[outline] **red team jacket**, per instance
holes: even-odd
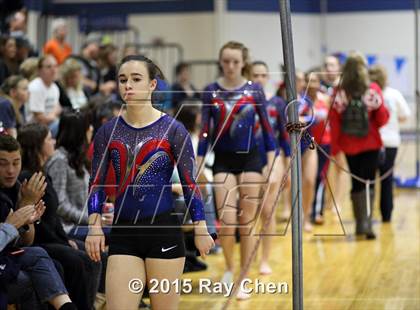
[[[349,155],[355,155],[363,152],[380,149],[382,146],[382,142],[379,131],[379,128],[386,124],[389,118],[389,113],[384,104],[384,101],[380,87],[375,83],[371,83],[369,89],[369,96],[365,97],[363,101],[368,108],[369,122],[369,133],[364,137],[358,137],[345,134],[341,132],[341,115],[346,105],[346,99],[343,91],[339,89],[335,89],[333,95],[333,107],[331,110],[330,120],[331,128],[331,139],[332,155],[336,155],[340,150]]]

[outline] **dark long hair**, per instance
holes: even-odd
[[[142,55],[128,55],[123,58],[119,64],[118,71],[120,70],[122,65],[130,61],[136,61],[143,62],[145,65],[149,75],[149,80],[151,81],[155,78],[158,82],[156,88],[152,93],[151,100],[152,104],[157,104],[161,102],[165,101],[165,92],[161,93],[159,92],[165,89],[164,85],[167,85],[164,74],[158,66],[150,59]],[[155,107],[159,109],[159,107]]]
[[[165,80],[165,76],[161,70],[153,61],[146,57],[142,55],[128,55],[122,59],[119,65],[118,70],[119,71],[122,65],[130,61],[137,61],[145,63],[149,76],[149,80],[158,79]]]
[[[88,147],[88,143],[86,134],[89,128],[89,124],[88,117],[82,113],[66,113],[61,116],[59,128],[57,136],[57,147],[63,147],[68,153],[68,158],[69,166],[75,170],[77,176],[81,178],[83,177],[85,172],[84,168],[88,168],[86,154]]]
[[[22,162],[22,170],[27,170],[32,173],[44,170],[41,164],[40,156],[42,152],[42,148],[45,140],[47,136],[50,131],[46,125],[35,123],[31,124],[28,124],[21,127],[18,133],[17,140],[21,146]]]

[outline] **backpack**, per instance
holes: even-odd
[[[346,108],[342,113],[342,117],[341,130],[343,133],[361,138],[366,136],[369,131],[369,121],[367,108],[360,97],[359,98],[355,98],[350,101]]]

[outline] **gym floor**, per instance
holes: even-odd
[[[304,276],[304,305],[306,309],[420,309],[420,271],[419,229],[420,190],[395,189],[393,221],[388,224],[381,224],[377,201],[375,205],[375,216],[374,229],[377,234],[377,239],[372,241],[355,241],[353,236],[354,224],[349,195],[347,195],[341,211],[342,226],[336,212],[327,209],[324,226],[316,226],[312,234],[303,234]],[[253,280],[257,279],[264,283],[271,282],[288,283],[288,293],[275,294],[261,293],[253,295],[251,299],[244,301],[237,301],[233,298],[228,309],[292,309],[292,265],[291,230],[289,225],[285,237],[284,234],[287,223],[277,223],[279,236],[274,237],[270,263],[274,272],[268,276],[259,276],[257,263],[253,264],[248,278]],[[198,293],[198,284],[201,278],[218,282],[223,274],[224,262],[222,253],[207,257],[209,269],[203,272],[185,274],[183,279],[191,279],[194,289],[192,293],[182,295],[179,309],[221,309],[227,299],[220,294]],[[396,175],[414,176],[414,143],[410,142],[402,146],[396,162]],[[239,261],[239,245],[233,249]],[[239,262],[235,273],[239,276]]]

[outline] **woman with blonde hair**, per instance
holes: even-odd
[[[19,74],[26,78],[29,82],[30,82],[37,77],[38,65],[39,59],[36,57],[29,57],[22,62],[19,67]]]
[[[378,129],[388,122],[389,114],[385,106],[381,89],[376,83],[372,83],[369,78],[366,60],[360,53],[351,53],[348,58],[343,68],[342,82],[340,86],[335,89],[333,95],[333,106],[331,112],[332,155],[335,155],[339,149],[344,152],[351,173],[364,180],[372,182],[375,178],[375,174],[378,167],[378,155],[383,143]],[[356,235],[372,239],[376,238],[372,228],[372,208],[374,200],[374,193],[373,182],[370,186],[370,194],[367,196],[367,189],[364,182],[352,177],[351,197],[354,215],[356,220]]]
[[[79,62],[71,58],[69,58],[61,65],[60,69],[61,81],[59,85],[60,89],[60,102],[62,106],[70,106],[74,110],[78,110],[84,107],[88,103],[88,99],[86,94],[83,89],[81,70],[82,68]]]

